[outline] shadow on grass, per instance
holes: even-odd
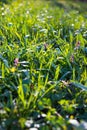
[[[65,0],[48,0],[46,1],[50,1],[52,5],[52,6],[61,8],[67,11],[72,10],[72,9],[76,10],[80,12],[84,12],[87,11],[87,0],[82,0],[84,1],[80,0],[69,0],[71,1]]]
[[[55,0],[49,0],[51,1],[53,6],[57,6],[61,8],[64,8],[65,10],[66,6],[63,2],[62,2]]]
[[[0,2],[5,3],[7,3],[7,0],[0,0]]]
[[[0,0],[1,3],[5,3],[6,4],[11,2],[13,0]]]

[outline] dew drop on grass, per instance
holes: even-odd
[[[25,39],[29,38],[29,35],[25,35]]]
[[[33,120],[28,120],[25,122],[25,126],[29,128],[33,122]]]
[[[10,22],[11,23],[8,23],[9,28],[10,27],[14,24]]]
[[[39,129],[32,127],[34,128],[30,128],[29,130],[37,130]]]

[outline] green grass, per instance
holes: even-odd
[[[0,130],[31,130],[31,128],[37,128],[34,130],[70,130],[74,129],[75,130],[79,129],[83,130],[87,126],[84,126],[87,121],[87,20],[86,3],[80,3],[61,1],[53,0],[55,1],[44,1],[38,0],[34,1],[32,0],[28,1],[16,0],[6,4],[3,2],[1,2],[0,7],[0,19],[1,17],[0,26]]]

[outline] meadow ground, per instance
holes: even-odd
[[[75,2],[70,1],[46,0],[15,0],[7,2],[5,0],[0,2],[0,130],[63,130],[87,130],[87,7],[87,3]]]

